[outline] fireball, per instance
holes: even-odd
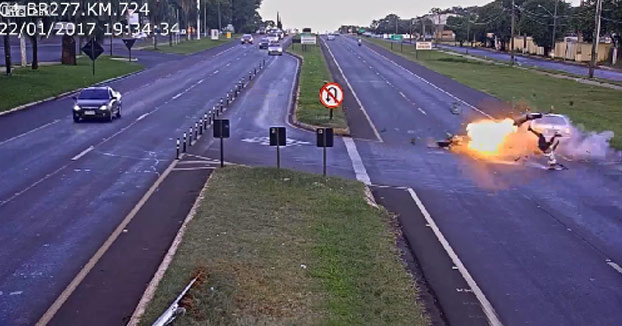
[[[466,129],[469,139],[468,148],[478,154],[485,156],[495,156],[500,155],[503,148],[509,136],[517,132],[518,128],[514,124],[514,120],[508,118],[502,121],[488,120],[480,121],[468,124]]]

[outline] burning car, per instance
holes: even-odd
[[[531,121],[530,124],[531,129],[548,136],[559,135],[562,139],[571,137],[572,133],[571,125],[569,120],[566,116],[558,114],[546,114],[539,118]]]

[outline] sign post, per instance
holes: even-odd
[[[342,87],[337,83],[326,83],[320,90],[320,101],[322,105],[329,109],[329,119],[332,120],[333,116],[333,110],[339,107],[342,103],[344,99],[344,92]]]
[[[301,36],[300,40],[301,42],[301,47],[303,51],[306,51],[306,46],[309,45],[316,45],[317,43],[317,37],[314,35],[310,33],[302,33]]]
[[[418,52],[421,50],[432,50],[432,42],[416,42],[416,59],[418,59]]]
[[[211,32],[211,40],[218,40],[219,38],[219,31],[216,29],[211,29],[210,34]]]
[[[123,41],[129,52],[129,60],[131,63],[131,58],[132,58],[131,54],[131,50],[136,41],[135,37],[130,39],[123,39]]]
[[[224,167],[224,138],[230,138],[230,127],[229,120],[225,119],[214,119],[213,123],[213,138],[220,138],[220,155],[221,167]]]
[[[92,60],[92,72],[94,76],[95,74],[95,60],[105,51],[93,37],[85,46],[83,46],[81,50]]]
[[[327,169],[327,152],[326,148],[334,146],[334,135],[333,128],[318,128],[316,131],[316,146],[323,148],[323,176],[327,175],[326,171]]]
[[[271,127],[270,130],[270,146],[276,146],[277,150],[276,152],[277,154],[277,168],[280,169],[280,147],[282,146],[286,146],[286,128],[284,127]]]

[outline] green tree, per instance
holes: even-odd
[[[551,52],[553,45],[553,28],[555,28],[555,40],[561,39],[569,31],[569,21],[568,16],[570,13],[570,4],[560,0],[526,0],[520,8],[521,14],[520,19],[518,23],[518,27],[523,34],[533,37],[535,43],[539,46],[544,47],[545,53]],[[554,14],[557,11],[557,15]],[[557,10],[555,8],[557,5]]]

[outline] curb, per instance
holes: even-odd
[[[146,70],[142,69],[141,70],[112,78],[92,84],[91,85],[75,89],[50,97],[40,100],[21,105],[5,111],[0,112],[0,117],[6,115],[20,111],[42,103],[59,99],[67,96],[77,92],[87,87],[95,86],[111,82],[120,80],[143,73]]]
[[[290,52],[285,52],[289,55],[293,57],[299,61],[299,66],[296,79],[297,88],[293,103],[290,109],[290,114],[288,115],[288,119],[291,124],[299,128],[315,133],[318,128],[322,128],[324,127],[305,123],[298,120],[296,116],[296,112],[298,111],[298,101],[300,97],[300,77],[304,58],[294,53]],[[334,134],[339,136],[346,137],[351,137],[349,130],[349,128],[334,128]]]
[[[163,278],[175,255],[177,250],[183,239],[187,226],[195,216],[200,202],[204,199],[207,188],[213,175],[213,172],[208,178],[203,188],[199,194],[192,207],[185,219],[172,243],[152,279],[145,290],[129,321],[126,325],[129,326],[137,326],[140,322],[149,304],[153,298],[157,290],[159,284]]]

